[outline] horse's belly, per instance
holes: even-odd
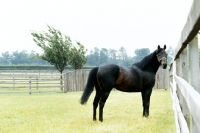
[[[120,91],[127,92],[141,92],[142,90],[143,89],[138,86],[128,85],[130,86],[124,85],[115,85],[115,87],[114,88]]]

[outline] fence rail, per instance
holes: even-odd
[[[30,94],[33,90],[47,90],[45,91],[54,90],[63,90],[66,94],[66,92],[79,91],[83,91],[84,89],[85,84],[86,84],[90,69],[80,69],[82,70],[71,71],[67,71],[61,75],[56,71],[20,71],[15,71],[17,70],[11,71],[0,71],[0,89],[5,91],[9,89],[15,90],[17,89],[28,90]],[[164,70],[165,69],[159,69],[156,75],[156,82],[154,88],[155,89],[168,89],[168,84],[167,79],[169,76],[168,71]],[[62,79],[59,77],[62,76]],[[63,84],[60,83],[62,82]]]
[[[174,110],[175,117],[177,130],[177,133],[186,133],[190,132],[195,133],[199,133],[200,131],[200,125],[199,127],[200,119],[199,115],[200,109],[200,93],[199,80],[200,82],[199,73],[199,61],[198,40],[198,36],[197,34],[200,29],[200,11],[198,7],[200,7],[200,0],[194,0],[186,23],[181,34],[181,37],[175,51],[175,59],[170,68],[170,88],[172,95]]]
[[[39,92],[44,91],[60,91],[65,86],[61,84],[64,81],[62,80],[61,80],[60,76],[64,76],[62,75],[56,71],[49,71],[23,70],[15,70],[11,71],[5,70],[1,70],[0,73],[0,87],[1,93],[8,92],[8,91],[12,92],[12,90],[18,90],[27,92],[31,93],[35,91]]]

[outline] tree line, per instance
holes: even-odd
[[[128,55],[125,48],[123,47],[122,47],[118,50],[112,49],[100,48],[94,47],[94,48],[90,50],[86,56],[86,58],[87,60],[85,65],[83,66],[98,66],[100,65],[112,63],[125,66],[129,66],[136,62],[140,61],[141,59],[150,53],[150,52],[149,48],[145,48],[137,49],[133,52],[135,54],[132,56],[128,56]],[[0,65],[41,65],[39,66],[46,65],[51,65],[49,62],[38,57],[38,54],[34,51],[29,52],[25,50],[21,50],[23,51],[15,51],[11,53],[7,51],[1,54],[0,59]],[[174,51],[170,46],[167,51],[168,55],[168,64],[170,63],[172,59],[174,54]],[[74,57],[76,58],[72,59],[78,61],[78,58]]]
[[[5,52],[1,54],[0,59],[0,65],[53,65],[60,73],[64,70],[66,66],[70,66],[76,70],[81,68],[84,66],[97,66],[112,63],[125,66],[130,66],[134,63],[139,61],[143,58],[150,53],[149,48],[145,48],[137,49],[133,52],[134,56],[128,56],[125,48],[120,46],[119,50],[112,49],[100,48],[94,47],[94,49],[90,50],[86,56],[87,51],[83,45],[79,42],[72,43],[72,41],[70,37],[62,33],[58,30],[48,25],[47,26],[48,30],[39,32],[35,31],[31,31],[34,43],[41,48],[43,52],[40,54],[38,54],[34,51],[28,52],[24,50],[22,51],[14,51],[13,53]],[[168,65],[172,59],[174,54],[174,50],[170,46],[167,51],[168,55]]]

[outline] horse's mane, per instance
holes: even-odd
[[[155,51],[146,56],[140,61],[136,63],[132,64],[138,67],[139,68],[144,71],[147,67],[148,66],[149,66],[152,61],[156,56],[157,50],[155,50]]]

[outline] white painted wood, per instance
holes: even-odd
[[[180,133],[180,128],[178,120],[177,111],[176,106],[176,102],[174,98],[173,97],[173,91],[172,93],[173,89],[173,84],[174,83],[170,82],[170,92],[172,99],[173,104],[173,108],[175,120],[176,129],[176,133]]]
[[[184,97],[186,102],[187,102],[188,107],[193,117],[194,122],[193,125],[199,124],[200,122],[199,111],[200,113],[200,94],[189,84],[183,79],[182,78],[177,76],[176,74],[175,77],[176,82],[178,85]],[[195,126],[195,130],[194,128],[193,131],[195,133],[199,133],[200,131],[200,126]]]
[[[190,66],[189,64],[190,72],[190,83],[195,89],[196,90],[200,93],[199,80],[199,59],[198,44],[198,40],[197,35],[191,42],[189,45],[189,62]]]
[[[31,77],[29,77],[29,94],[33,93],[32,92],[31,83]]]
[[[189,73],[188,75],[189,71],[189,67],[188,63],[189,65],[188,52],[188,47],[186,47],[182,52],[180,55],[181,63],[182,72],[182,76],[181,77],[187,81],[188,83],[189,81]],[[182,111],[187,123],[189,130],[190,128],[190,123],[191,125],[190,120],[190,112],[186,102],[184,98],[183,97],[180,99],[182,103],[181,107],[182,105]]]
[[[180,131],[182,133],[189,133],[189,130],[186,122],[183,115],[179,104],[179,100],[177,96],[175,94],[175,99],[174,97],[175,101],[175,107],[176,109],[175,110],[177,111],[177,115],[179,123]]]
[[[175,59],[177,59],[178,58],[180,54],[191,40],[195,37],[200,28],[200,9],[199,11],[200,4],[200,0],[194,0],[189,14],[188,17],[187,21],[182,31],[180,39],[175,51]]]
[[[186,47],[182,52],[180,56],[182,63],[181,61],[182,71],[182,78],[186,80],[188,83],[189,81],[189,62],[188,51],[188,47]]]

